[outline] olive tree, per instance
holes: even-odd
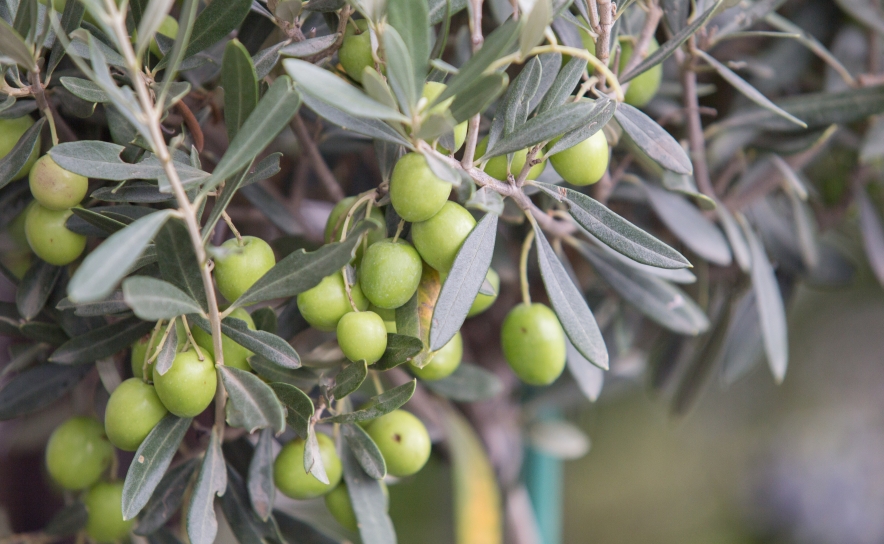
[[[673,413],[685,413],[713,374],[729,385],[764,361],[777,384],[787,378],[787,305],[798,283],[833,287],[850,283],[856,266],[841,246],[859,235],[873,271],[884,283],[884,235],[874,181],[881,165],[884,94],[874,57],[844,59],[803,26],[808,10],[826,9],[834,29],[843,13],[857,18],[870,42],[879,43],[884,17],[864,0],[798,1],[627,0],[620,6],[608,0],[159,0],[0,1],[0,225],[5,229],[0,271],[14,290],[14,302],[0,302],[0,333],[9,337],[9,358],[0,375],[0,420],[38,417],[62,406],[70,418],[53,432],[45,450],[48,473],[66,492],[66,505],[43,531],[12,538],[49,542],[75,535],[106,543],[138,535],[152,542],[214,542],[221,512],[238,541],[319,542],[361,539],[366,544],[395,543],[386,487],[418,472],[433,452],[451,465],[456,541],[492,544],[531,528],[518,515],[523,442],[565,459],[585,452],[582,432],[547,413],[599,398],[607,372],[622,377],[637,358],[651,388],[668,391]]]

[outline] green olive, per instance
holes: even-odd
[[[522,303],[513,308],[506,317],[501,328],[501,340],[504,356],[515,374],[524,382],[531,385],[549,385],[562,373],[565,364],[566,348],[565,334],[557,317],[553,311],[541,303],[526,304]]]
[[[213,360],[208,353],[203,352],[203,361],[199,358],[194,348],[176,355],[171,368],[164,375],[160,375],[155,365],[153,372],[153,379],[157,394],[162,402],[170,412],[180,417],[194,417],[204,411],[212,401],[217,387],[217,376]]]
[[[70,209],[58,211],[48,209],[36,202],[28,206],[25,229],[28,242],[33,252],[40,258],[50,264],[58,266],[66,265],[77,259],[84,252],[86,245],[86,237],[68,230],[65,224],[67,220],[73,213]]]
[[[365,360],[368,365],[373,364],[379,360],[384,353],[387,343],[387,331],[383,319],[376,313],[369,311],[349,312],[340,319],[337,326],[337,337],[339,345],[345,356],[352,361]]]
[[[125,451],[135,451],[142,442],[156,425],[168,412],[156,392],[154,386],[145,383],[139,378],[131,378],[121,383],[112,393],[106,407],[105,416],[105,431],[110,441],[118,448]]]
[[[223,365],[232,367],[247,371],[252,371],[248,358],[254,353],[234,341],[226,335],[222,335],[222,343]],[[206,351],[215,359],[214,345],[211,334],[198,327],[192,328],[192,334],[197,344]],[[250,314],[244,308],[237,308],[228,316],[230,317],[244,321],[250,330],[256,330],[255,324]]]
[[[333,208],[326,223],[324,231],[324,239],[326,243],[340,240],[340,236],[346,216],[358,199],[355,195],[339,201]],[[350,219],[348,230],[349,231],[361,220],[365,218],[365,202],[363,202]],[[368,237],[369,245],[384,238],[386,236],[383,228],[368,233]],[[385,217],[383,211],[379,208],[372,206],[370,216],[379,221],[383,226],[385,223]]]
[[[358,35],[351,23],[347,25],[342,44],[338,52],[339,61],[348,75],[357,82],[362,83],[363,72],[366,67],[373,68],[375,64],[373,59],[371,43],[367,19],[354,21],[359,31]]]
[[[0,160],[8,155],[24,134],[34,123],[34,119],[27,115],[12,119],[0,119]],[[12,181],[21,179],[28,175],[32,167],[40,155],[40,140],[38,139],[33,149],[26,162],[18,172],[12,177]]]
[[[131,357],[130,361],[132,369],[133,376],[137,378],[143,378],[144,362],[155,352],[163,331],[160,331],[154,341],[154,345],[150,347],[150,352],[148,352],[148,345],[151,335],[146,335],[131,345]],[[182,320],[178,319],[176,323],[177,348],[180,349],[184,344],[187,338],[185,329]],[[149,367],[148,372],[148,377],[152,379],[152,371]],[[199,329],[194,328],[194,333]]]
[[[369,305],[369,310],[379,315],[383,320],[388,333],[397,334],[396,315],[396,309],[384,309],[373,305]]]
[[[427,463],[431,450],[431,441],[425,426],[417,417],[404,410],[395,410],[374,420],[367,426],[366,431],[375,442],[383,456],[386,463],[388,473],[393,476],[400,477],[408,476],[416,473]]]
[[[503,181],[507,179],[507,155],[501,155],[491,158],[486,164],[484,170],[488,175],[496,179]],[[517,177],[523,168],[527,159],[528,149],[523,149],[514,153],[510,168],[510,171],[514,177]],[[527,175],[527,179],[534,180],[538,178],[546,167],[546,161],[542,160],[540,163],[536,164],[530,168]],[[478,144],[476,150],[476,155],[477,159],[481,159],[487,149],[489,139],[487,135]],[[540,151],[537,158],[544,159]]]
[[[663,75],[662,64],[658,64],[632,79],[625,94],[624,101],[635,107],[643,107],[653,99],[660,87]],[[622,74],[629,60],[632,56],[634,51],[633,44],[630,40],[621,37],[620,41],[621,49],[619,67]],[[652,37],[644,58],[653,53],[659,48],[657,40]]]
[[[346,292],[343,277],[340,271],[326,277],[316,286],[299,294],[296,299],[300,313],[309,324],[318,330],[327,331],[335,331],[340,318],[353,310]],[[368,301],[358,283],[351,286],[351,295],[354,303],[360,311],[368,308]]]
[[[486,275],[486,279],[494,289],[495,293],[494,295],[487,295],[480,293],[477,295],[472,304],[467,317],[471,317],[480,314],[489,308],[496,300],[499,292],[500,284],[500,277],[494,269],[489,268],[489,269]]]
[[[609,153],[607,141],[603,130],[600,130],[588,138],[565,150],[556,153],[550,157],[550,162],[557,173],[567,182],[579,186],[583,186],[596,183],[602,178],[607,170],[609,159]],[[550,145],[554,144],[558,139],[557,137]]]
[[[381,308],[393,309],[403,305],[414,295],[420,281],[422,270],[421,258],[412,245],[401,239],[394,243],[391,238],[369,246],[365,253],[360,269],[359,278],[363,293],[372,304]]]
[[[325,495],[325,504],[332,516],[344,527],[352,531],[358,531],[358,525],[356,516],[349,495],[348,489],[345,483],[341,482],[335,489]],[[387,487],[383,480],[379,481],[385,497],[389,494]]]
[[[432,103],[447,87],[444,83],[431,81],[425,83],[422,93],[422,97],[427,99],[428,104]],[[468,121],[463,121],[454,127],[453,133],[454,139],[454,150],[442,149],[446,152],[454,152],[460,149],[465,141],[468,125]],[[448,110],[454,101],[454,97],[451,97],[433,107],[430,111],[432,113],[442,113]]]
[[[432,171],[423,155],[411,151],[398,160],[394,168],[391,178],[389,191],[393,207],[399,216],[406,221],[413,222],[425,221],[437,213],[443,206],[451,193],[452,185],[437,177]]]
[[[416,249],[425,262],[438,271],[446,273],[450,270],[463,243],[472,231],[477,223],[470,212],[460,205],[448,200],[437,214],[425,221],[415,223],[412,227],[412,238]]]
[[[48,153],[36,161],[29,174],[29,182],[31,191],[36,200],[47,209],[54,210],[65,210],[79,204],[85,196],[88,190],[88,179],[83,176],[67,171],[54,162]]]
[[[277,456],[274,465],[274,478],[277,488],[285,495],[294,499],[304,500],[321,496],[331,491],[340,482],[342,474],[342,465],[333,441],[328,435],[321,433],[316,434],[319,447],[320,455],[329,483],[326,485],[304,470],[304,461],[305,441],[301,439],[296,439],[284,445]]]
[[[73,417],[55,429],[49,439],[46,450],[46,462],[48,471],[54,480],[65,489],[74,490],[84,489],[97,482],[110,465],[114,454],[113,447],[105,436],[104,426],[98,421],[89,417]]]
[[[461,364],[463,353],[463,342],[461,333],[459,330],[452,339],[447,342],[444,346],[433,354],[430,360],[423,368],[419,368],[411,363],[409,363],[412,372],[419,378],[425,381],[431,381],[444,378],[452,374]]]
[[[93,540],[99,543],[109,543],[119,541],[126,538],[136,519],[124,520],[122,513],[122,503],[123,481],[116,482],[101,482],[92,487],[83,498],[83,502],[86,507],[88,514],[87,522],[85,528],[86,534]]]
[[[215,258],[214,276],[219,290],[228,301],[233,302],[244,293],[268,271],[274,266],[276,262],[272,248],[262,239],[250,236],[243,236],[241,243],[236,238],[225,241],[221,247],[229,252],[225,256]]]

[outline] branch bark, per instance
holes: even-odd
[[[311,163],[313,171],[316,173],[326,190],[334,201],[337,202],[343,199],[345,195],[338,182],[319,151],[318,147],[309,132],[300,114],[296,114],[290,124],[301,146]]]

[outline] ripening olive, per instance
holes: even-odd
[[[337,326],[337,336],[339,345],[345,356],[353,362],[363,360],[369,365],[378,361],[385,352],[387,341],[387,331],[383,319],[376,313],[369,311],[350,312],[341,317]]]
[[[433,354],[430,360],[423,368],[419,368],[413,364],[409,363],[412,372],[419,378],[426,381],[431,381],[441,379],[450,375],[459,367],[462,360],[463,352],[463,342],[461,332],[459,331],[445,345]]]
[[[99,482],[88,491],[83,498],[83,502],[86,507],[88,514],[87,522],[85,528],[86,534],[93,540],[99,543],[109,543],[121,540],[127,536],[136,519],[123,520],[122,507],[123,481],[115,482]]]
[[[422,97],[427,99],[428,104],[432,103],[447,87],[444,83],[431,81],[425,83],[422,93]],[[468,126],[468,121],[463,121],[453,128],[454,145],[454,150],[442,149],[447,152],[454,152],[460,149],[465,140]],[[442,113],[450,108],[454,100],[453,96],[430,108],[430,113]]]
[[[254,353],[234,341],[226,335],[222,334],[222,343],[223,365],[232,367],[247,371],[252,371],[248,358]],[[206,351],[215,359],[214,345],[211,334],[198,327],[192,329],[192,334],[197,344]],[[244,308],[236,308],[228,317],[243,320],[251,331],[256,329],[255,324],[250,314]]]
[[[540,303],[526,304],[522,303],[513,308],[506,317],[501,328],[501,340],[504,356],[514,372],[523,382],[533,385],[546,385],[552,383],[561,373],[565,364],[566,351],[565,334],[557,317],[551,309]]]
[[[367,19],[354,21],[359,32],[358,34],[351,24],[347,25],[342,44],[338,52],[339,61],[348,75],[357,82],[362,83],[363,72],[366,67],[373,68],[375,64],[372,54],[372,49]]]
[[[15,146],[23,135],[34,123],[33,118],[27,115],[12,119],[0,119],[0,159],[5,158]],[[32,167],[40,155],[40,140],[38,139],[33,149],[26,162],[16,174],[12,178],[13,181],[21,179],[28,175]]]
[[[355,203],[358,197],[352,196],[339,201],[333,208],[326,223],[324,231],[324,239],[326,243],[340,240],[344,222],[347,214]],[[348,227],[348,232],[361,220],[365,217],[365,201],[358,210],[356,210],[350,220]],[[380,228],[370,232],[367,236],[369,245],[386,237],[385,229]],[[379,221],[383,226],[385,223],[385,217],[383,211],[379,208],[372,206],[370,216]]]
[[[416,473],[423,467],[429,458],[431,447],[430,437],[423,423],[415,416],[404,410],[395,410],[374,420],[367,426],[366,431],[375,442],[383,456],[386,463],[388,473],[393,476],[400,477],[408,476]]]
[[[62,168],[47,154],[36,161],[29,174],[29,183],[32,194],[39,203],[50,210],[65,210],[79,204],[85,196],[88,190],[88,179],[84,176],[73,173]]]
[[[353,310],[346,292],[343,277],[339,271],[322,279],[318,285],[297,295],[297,303],[300,313],[309,324],[315,328],[324,331],[334,331],[341,317]],[[360,311],[368,308],[368,301],[364,295],[361,286],[357,283],[351,286],[351,295],[354,303]]]
[[[496,179],[504,181],[507,179],[507,155],[500,155],[490,159],[486,164],[484,170],[488,175]],[[524,166],[527,159],[528,149],[523,149],[514,153],[510,168],[510,172],[515,178],[519,175]],[[538,178],[546,167],[545,159],[530,168],[527,175],[527,179],[534,180]],[[476,155],[477,159],[481,159],[487,149],[489,138],[487,136],[478,143],[476,150]],[[543,159],[542,151],[537,154],[537,158]]]
[[[241,244],[237,239],[230,239],[223,243],[221,247],[229,252],[225,256],[215,258],[214,276],[219,290],[228,301],[233,302],[244,293],[268,271],[274,266],[276,262],[272,248],[262,239],[250,236],[243,236]]]
[[[155,365],[153,371],[153,379],[157,394],[162,402],[170,412],[180,417],[194,417],[204,411],[210,404],[215,394],[217,386],[217,376],[212,356],[203,351],[203,361],[198,358],[195,348],[177,354],[170,369],[164,375],[160,375]]]
[[[412,227],[412,238],[415,247],[424,261],[439,272],[447,273],[451,268],[458,253],[463,243],[472,231],[477,223],[470,212],[460,205],[449,200],[443,206],[441,210],[428,220],[416,223]]]
[[[325,496],[325,503],[329,511],[336,520],[344,527],[354,532],[358,530],[358,524],[346,484],[342,482]],[[387,487],[384,481],[380,479],[379,483],[385,496],[389,494]]]
[[[630,80],[624,99],[626,103],[636,107],[642,107],[651,101],[659,89],[662,79],[662,64],[658,64]],[[626,66],[633,54],[634,47],[632,42],[625,38],[620,38],[621,49],[619,66],[620,74],[624,72]],[[652,37],[644,58],[653,53],[659,48],[657,40]]]
[[[609,154],[607,141],[603,131],[600,130],[588,138],[565,150],[556,153],[550,157],[550,162],[557,173],[566,181],[574,185],[583,186],[597,183],[604,175],[608,166]],[[550,145],[554,144],[559,138],[552,141]]]
[[[472,317],[481,313],[488,309],[496,300],[499,292],[500,284],[500,277],[494,269],[489,268],[489,269],[486,275],[486,281],[488,281],[494,289],[495,293],[494,295],[487,295],[479,293],[474,300],[468,313],[467,317]]]
[[[49,439],[46,449],[46,461],[48,472],[57,483],[65,489],[74,490],[85,489],[99,480],[102,474],[110,466],[114,453],[113,447],[105,436],[104,426],[92,417],[73,417],[55,429]]]
[[[387,332],[393,334],[397,333],[396,316],[396,309],[384,309],[370,304],[368,309],[377,314],[383,319]]]
[[[437,213],[447,201],[453,186],[439,178],[433,173],[424,157],[418,153],[410,152],[399,159],[394,168],[391,178],[389,191],[393,207],[399,216],[406,221],[413,222],[425,221]]]
[[[121,383],[112,393],[106,407],[105,418],[105,431],[111,443],[121,450],[130,451],[135,451],[142,442],[156,425],[168,412],[156,392],[154,386],[145,383],[139,378],[130,378]]]
[[[143,378],[145,361],[151,357],[156,350],[162,335],[160,333],[155,337],[154,344],[148,352],[148,345],[151,335],[148,334],[132,344],[130,361],[132,369],[133,376],[137,378]],[[176,323],[177,348],[180,349],[184,344],[187,339],[185,329],[182,320],[178,319]],[[148,367],[148,378],[152,380],[152,370]]]
[[[305,440],[296,439],[284,445],[277,456],[274,465],[274,479],[277,487],[282,493],[291,498],[303,500],[321,496],[331,491],[340,482],[342,474],[342,465],[333,441],[328,435],[321,433],[316,433],[320,455],[329,483],[325,484],[306,471],[304,467]]]
[[[61,266],[71,263],[81,255],[86,245],[86,237],[68,230],[65,224],[67,220],[73,213],[70,209],[58,211],[48,209],[36,202],[29,204],[26,218],[25,229],[28,242],[33,252],[43,260],[52,265]]]
[[[416,292],[422,272],[422,263],[419,255],[412,245],[401,239],[394,243],[391,238],[368,246],[361,265],[359,279],[363,294],[373,305],[387,309],[394,309],[406,303]]]

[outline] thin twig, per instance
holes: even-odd
[[[683,95],[686,113],[690,153],[693,165],[694,175],[699,190],[705,195],[715,199],[715,192],[712,185],[706,157],[706,145],[700,113],[697,91],[697,77],[694,68],[694,58],[689,56],[684,61],[682,68]],[[695,44],[693,36],[688,44],[692,50]]]
[[[297,114],[293,118],[290,124],[303,150],[310,162],[313,170],[317,175],[331,198],[336,202],[342,200],[345,196],[344,192],[319,151],[318,147],[311,136],[301,116]]]

